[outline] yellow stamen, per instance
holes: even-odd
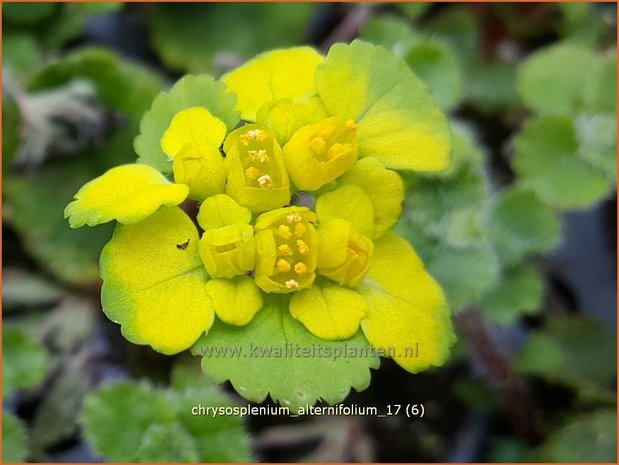
[[[297,223],[302,220],[301,219],[300,215],[297,213],[292,213],[286,216],[287,220],[290,223]]]
[[[299,262],[295,264],[294,269],[297,274],[302,276],[303,275],[307,272],[307,267],[303,262]]]
[[[299,239],[295,241],[299,252],[301,255],[305,255],[309,252],[309,248],[306,243],[302,240]]]
[[[245,170],[245,177],[250,180],[256,180],[259,174],[259,170],[255,167],[250,167]]]
[[[247,152],[250,157],[251,161],[255,161],[257,160],[261,163],[266,163],[269,159],[268,155],[266,150],[262,149],[259,150],[248,150],[248,152]]]
[[[292,236],[290,229],[287,225],[282,224],[278,227],[278,231],[279,235],[282,239],[287,240]]]
[[[346,127],[350,130],[355,131],[358,129],[358,125],[351,119],[350,119],[346,121]]]
[[[267,188],[271,187],[273,183],[271,177],[268,175],[263,175],[257,179],[257,181],[260,186],[260,187]]]
[[[321,129],[320,132],[316,135],[318,136],[324,138],[322,139],[327,139],[331,137],[335,131],[336,127],[335,125],[330,124]]]
[[[294,228],[294,232],[295,236],[300,237],[302,237],[306,230],[306,227],[301,223],[296,223]]]
[[[285,284],[286,288],[291,289],[298,289],[299,287],[299,286],[298,282],[293,279],[291,279],[285,282]]]
[[[291,256],[293,253],[292,249],[286,244],[282,244],[278,246],[278,249],[281,255],[286,256]]]
[[[334,143],[329,149],[327,153],[327,158],[332,159],[343,154],[347,149],[346,145],[347,146],[349,144]]]
[[[314,137],[310,142],[309,146],[312,151],[317,154],[322,154],[325,152],[326,148],[326,142],[324,138],[320,137]]]
[[[280,272],[285,273],[289,272],[291,269],[291,264],[287,261],[283,259],[279,259],[277,262],[277,267]],[[295,272],[296,270],[296,264],[295,266]]]

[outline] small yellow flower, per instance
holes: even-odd
[[[199,253],[208,273],[212,277],[230,278],[244,274],[253,269],[255,257],[255,242],[251,225],[245,224],[233,224],[216,229],[205,231],[199,242]]]
[[[256,255],[255,274],[254,278],[257,285],[266,292],[279,293],[291,292],[310,287],[314,281],[317,256],[318,252],[318,236],[313,224],[316,220],[316,215],[304,207],[286,207],[263,214],[257,219],[255,228],[256,234]]]
[[[248,208],[253,212],[260,212],[283,206],[290,201],[290,190],[288,177],[284,165],[280,147],[271,129],[265,128],[258,125],[247,125],[230,133],[224,144],[226,155],[225,161],[228,177],[226,188],[226,193],[233,198],[241,205]]]
[[[284,159],[287,170],[294,184],[301,190],[313,191],[334,180],[351,167],[358,160],[358,150],[356,134],[357,125],[351,120],[345,120],[339,117],[331,117],[317,123],[301,128],[294,133],[289,141],[284,147]]]

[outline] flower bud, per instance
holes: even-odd
[[[374,246],[371,240],[365,236],[352,232],[350,222],[339,218],[334,218],[322,223],[318,229],[318,233],[320,244],[318,255],[318,273],[331,279],[341,285],[352,287],[358,286],[367,274],[370,264]]]
[[[261,212],[286,205],[290,200],[290,191],[289,180],[284,165],[280,147],[272,130],[255,124],[250,124],[238,129],[229,134],[224,144],[224,150],[226,154],[225,162],[228,178],[226,188],[226,193],[240,204],[253,212]]]
[[[173,170],[175,182],[179,184],[186,184],[189,188],[189,198],[194,200],[201,201],[213,195],[223,193],[225,186],[226,177],[224,161],[218,149],[202,145],[196,146],[187,143],[176,155],[173,160]]]
[[[255,226],[256,236],[256,253],[255,282],[264,292],[279,293],[287,293],[310,287],[314,281],[318,246],[318,237],[313,223],[316,221],[316,214],[303,207],[286,207],[263,214],[258,218]]]
[[[230,278],[244,274],[253,269],[255,261],[255,243],[252,225],[244,224],[234,224],[216,229],[208,230],[204,232],[199,242],[199,253],[208,273],[212,277]]]
[[[320,122],[298,129],[283,148],[285,166],[292,181],[300,190],[313,191],[334,180],[352,166],[358,160],[358,147],[356,133],[357,125],[351,120],[347,120],[337,117],[331,117]]]

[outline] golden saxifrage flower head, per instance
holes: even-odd
[[[382,49],[356,40],[350,45],[336,44],[325,58],[307,46],[265,53],[215,81],[207,76],[187,76],[155,100],[144,118],[135,145],[141,163],[114,168],[81,188],[64,212],[72,228],[117,220],[119,224],[101,256],[102,298],[105,314],[120,324],[127,340],[170,354],[231,337],[244,341],[264,332],[270,338],[312,338],[316,341],[357,341],[375,349],[395,348],[387,354],[412,373],[444,362],[454,337],[443,293],[408,243],[391,231],[401,213],[404,190],[397,170],[439,171],[449,165],[449,133],[445,119],[427,90],[402,61]],[[260,401],[269,391],[275,400],[303,399],[305,387],[283,393],[280,383],[295,384],[279,369],[265,385],[248,375],[250,369],[234,372],[234,360],[223,366],[212,360],[202,366],[217,379],[229,379],[246,397]],[[313,391],[311,398],[341,399],[351,385],[360,389],[364,381],[349,381],[333,395]],[[178,206],[188,198],[198,202],[197,224]],[[401,349],[418,343],[423,349],[418,357],[406,357]]]

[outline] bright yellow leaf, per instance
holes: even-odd
[[[442,365],[447,359],[449,347],[455,342],[455,338],[446,301],[441,288],[426,271],[423,264],[410,245],[403,239],[389,231],[375,243],[374,254],[370,269],[362,284],[357,290],[368,302],[368,315],[361,323],[364,334],[372,346],[386,352],[393,351],[392,356],[397,363],[408,371],[414,373],[425,370],[430,366]]]
[[[117,225],[112,240],[103,248],[100,263],[103,281],[102,302],[104,311],[111,320],[122,325],[122,333],[130,341],[137,344],[147,344],[163,354],[175,354],[190,347],[202,333],[210,328],[214,319],[214,313],[206,285],[208,277],[198,253],[198,232],[192,221],[179,207],[162,207],[155,214],[135,225]]]
[[[238,276],[232,279],[227,279],[219,278],[210,280],[207,284],[207,291],[212,301],[214,309],[218,317],[226,323],[239,326],[245,325],[251,321],[256,313],[261,309],[263,304],[262,295],[260,291],[252,279],[246,276]]]
[[[372,203],[369,198],[359,186],[349,184],[327,193],[319,197],[316,202],[316,212],[320,221],[325,221],[332,218],[340,218],[350,221],[355,232],[369,237],[373,237],[374,221],[374,215]]]
[[[326,340],[346,339],[353,336],[357,331],[361,320],[367,313],[367,303],[356,291],[327,281],[322,281],[314,284],[311,288],[300,291],[292,296],[290,302],[290,311],[293,317],[301,321],[310,332],[316,336]]]
[[[207,198],[201,205],[197,216],[197,220],[202,229],[207,230],[216,229],[234,224],[248,224],[251,219],[251,213],[248,209],[237,204],[234,199],[224,194],[220,194]]]
[[[316,95],[314,73],[317,66],[324,58],[310,47],[297,47],[283,50],[277,50],[264,53],[249,61],[238,68],[224,75],[222,79],[227,85],[229,91],[235,93],[238,97],[236,109],[241,112],[241,118],[247,121],[255,122],[258,110],[266,103],[288,98],[295,103],[303,103]]]
[[[135,164],[128,164],[112,168],[102,175],[85,184],[75,195],[75,200],[65,207],[64,217],[68,218],[71,228],[78,228],[84,225],[92,226],[115,220],[124,224],[132,224],[143,220],[152,214],[161,206],[172,206],[177,205],[187,198],[189,188],[185,185],[171,183],[160,173],[155,169],[147,165]]]
[[[161,142],[161,147],[165,154],[172,158],[187,144],[195,147],[202,146],[213,148],[218,148],[224,140],[226,133],[226,126],[222,121],[215,117],[206,109],[202,107],[191,107],[175,114],[168,128],[163,135]]]

